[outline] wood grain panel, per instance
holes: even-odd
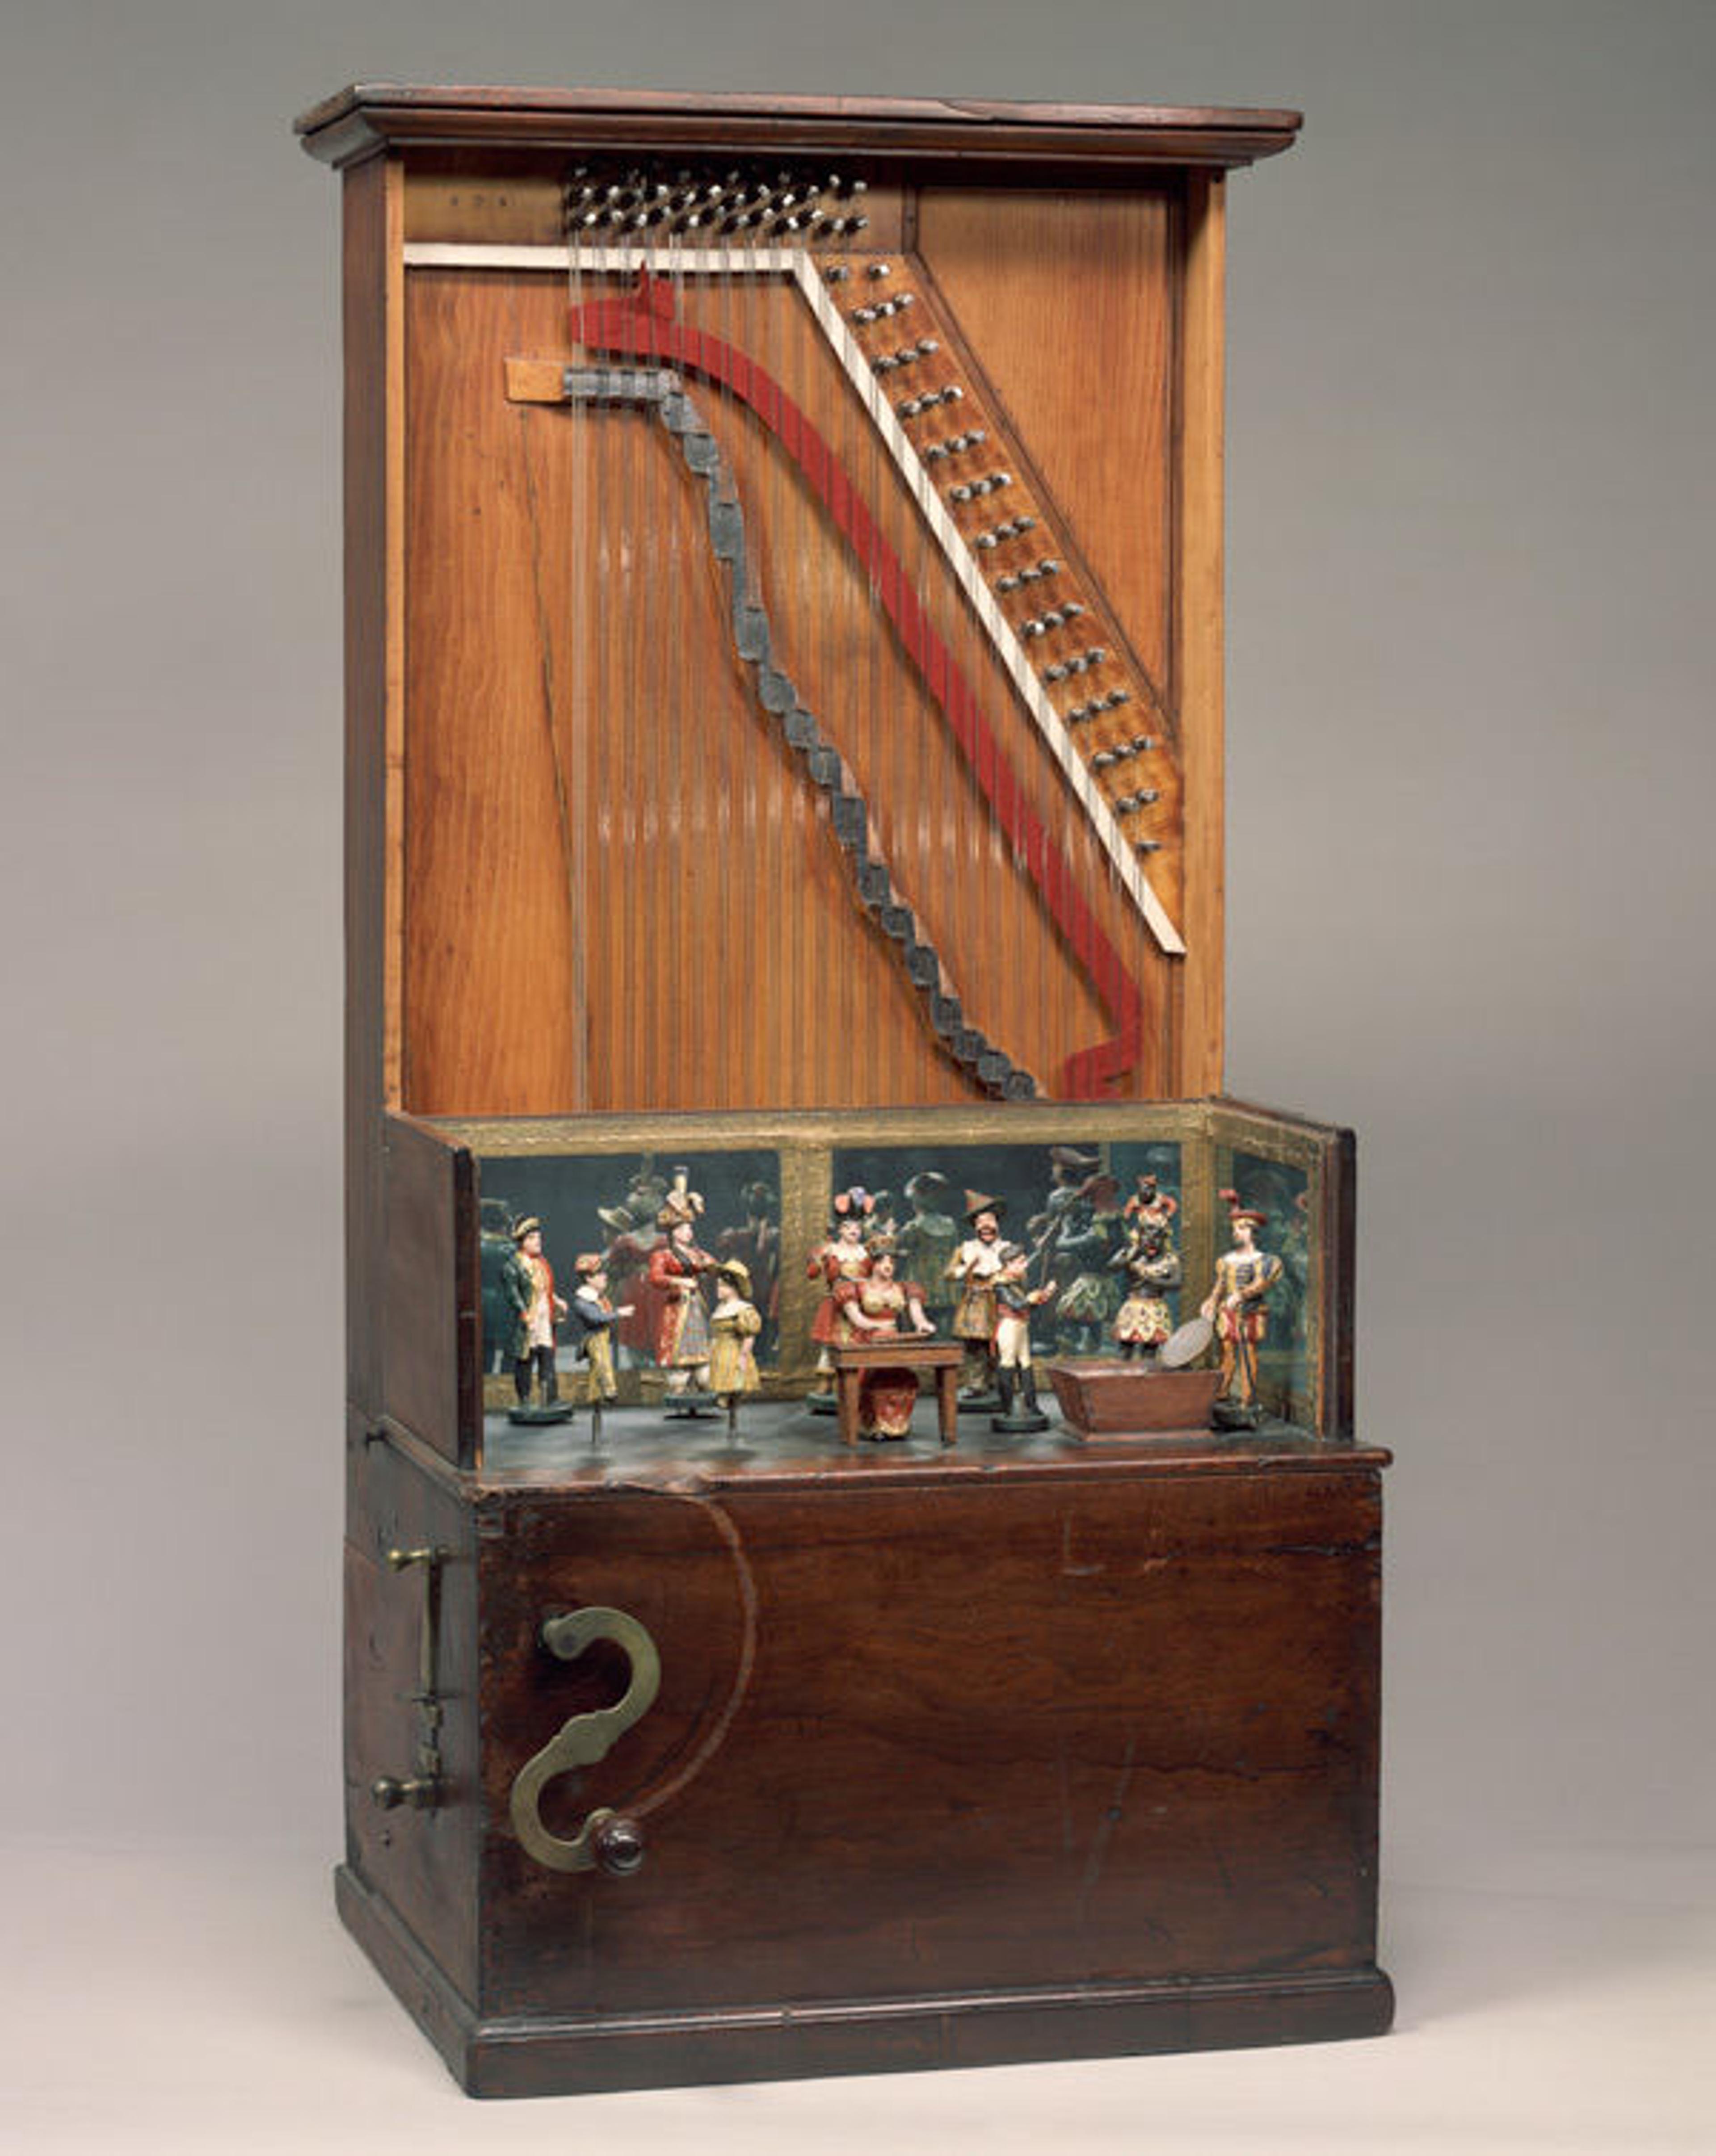
[[[1374,1472],[1282,1473],[1186,1476],[1134,1466],[1109,1479],[996,1476],[980,1489],[727,1490],[718,1502],[666,1491],[518,1498],[510,1502],[504,1560],[485,1574],[483,1661],[488,1677],[484,2007],[494,2012],[642,2010],[1035,1984],[1363,1969],[1374,1957],[1377,1486]],[[613,1697],[614,1670],[555,1664],[534,1642],[542,1616],[583,1602],[625,1608],[656,1638],[664,1676],[657,1705],[578,1789],[557,1791],[557,1831],[600,1803],[641,1817],[651,1853],[637,1878],[547,1877],[526,1858],[504,1825],[511,1778],[564,1718]],[[683,1771],[732,1704],[725,1739],[689,1777]]]
[[[1171,268],[1172,193],[1076,194],[924,187],[919,198],[916,248],[1072,531],[1123,630],[1157,685],[1173,696],[1169,592],[1171,552],[1170,356],[1174,297]]]
[[[505,361],[568,352],[563,327],[568,291],[553,279],[420,270],[411,276],[411,681],[407,1034],[408,1105],[425,1113],[546,1112],[571,1107],[792,1106],[960,1100],[972,1089],[933,1043],[890,947],[858,909],[819,799],[750,700],[703,527],[704,499],[655,420],[637,409],[562,412],[505,403]],[[750,413],[694,382],[743,501],[757,588],[773,619],[779,659],[863,785],[902,886],[951,967],[970,1021],[1041,1078],[1108,1029],[1105,1014],[1042,906],[1031,899],[936,705],[885,627],[864,574],[795,472]],[[1040,813],[1060,826],[1091,905],[1139,976],[1158,1040],[1168,997],[1154,945],[1065,810],[1063,785],[886,463],[850,387],[790,287],[684,283],[684,314],[757,357],[822,427],[874,504],[913,582],[943,608],[948,639]],[[1157,1061],[1138,1075],[1141,1093],[1168,1090]]]

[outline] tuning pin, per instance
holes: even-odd
[[[907,419],[917,417],[923,408],[922,400],[913,398],[902,401],[896,408],[899,417]]]
[[[1051,683],[1057,683],[1066,679],[1071,670],[1066,662],[1056,662],[1045,670],[1044,679]]]
[[[1108,691],[1102,701],[1107,708],[1117,708],[1131,700],[1131,690],[1123,685]]]
[[[873,356],[871,362],[874,371],[878,373],[891,372],[896,369],[900,363],[897,356],[887,354]]]
[[[929,357],[933,355],[940,350],[939,341],[932,336],[919,339],[915,349],[918,357]]]
[[[829,266],[825,272],[826,282],[835,284],[849,280],[851,274],[849,266],[843,264],[836,264]]]
[[[872,280],[886,279],[891,275],[891,265],[885,260],[876,260],[866,265],[866,275]]]
[[[880,311],[874,306],[863,306],[853,311],[848,319],[861,325],[870,325],[876,320]]]
[[[1160,850],[1161,843],[1159,839],[1149,838],[1138,839],[1134,842],[1134,850],[1140,855],[1148,855]]]
[[[897,294],[890,303],[897,311],[902,311],[909,309],[916,304],[915,295],[909,291],[903,291]]]
[[[998,592],[1010,593],[1019,588],[1023,580],[1020,572],[1012,572],[998,579],[995,588]]]
[[[926,445],[922,453],[927,461],[938,462],[946,459],[950,453],[949,445],[944,442]]]

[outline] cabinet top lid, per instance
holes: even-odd
[[[1302,116],[1295,110],[902,98],[416,85],[367,82],[351,85],[301,114],[294,125],[311,155],[337,167],[356,162],[388,147],[580,148],[606,144],[669,151],[766,149],[775,151],[904,153],[920,158],[1079,166],[1118,172],[1138,165],[1237,167],[1287,149],[1298,133]]]

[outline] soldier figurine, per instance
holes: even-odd
[[[1253,1426],[1261,1413],[1256,1401],[1256,1356],[1267,1327],[1266,1297],[1282,1276],[1281,1260],[1257,1249],[1256,1232],[1266,1224],[1266,1215],[1256,1209],[1242,1208],[1236,1191],[1225,1188],[1217,1194],[1230,1205],[1234,1245],[1217,1262],[1214,1283],[1200,1310],[1204,1317],[1213,1321],[1220,1349],[1221,1384],[1217,1404],[1225,1409],[1224,1420]]]
[[[995,1289],[1001,1269],[999,1220],[1005,1210],[1002,1200],[968,1190],[965,1217],[971,1232],[957,1247],[944,1275],[959,1290],[950,1328],[966,1349],[958,1397],[959,1406],[972,1411],[994,1411],[1001,1404],[994,1387]]]
[[[543,1251],[541,1219],[530,1215],[514,1223],[511,1233],[515,1249],[502,1265],[499,1285],[512,1321],[511,1351],[516,1401],[508,1418],[517,1424],[557,1423],[568,1419],[573,1408],[559,1403],[556,1363],[557,1324],[568,1315],[568,1304],[556,1294],[552,1269]],[[532,1405],[532,1381],[540,1399]]]
[[[1053,1280],[1034,1290],[1025,1285],[1031,1254],[1024,1245],[1009,1243],[1001,1246],[1001,1265],[994,1291],[997,1314],[994,1342],[1001,1412],[991,1418],[991,1430],[1002,1434],[1030,1434],[1048,1429],[1048,1419],[1038,1405],[1031,1352],[1030,1312],[1052,1298],[1057,1289]]]

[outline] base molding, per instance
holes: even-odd
[[[1385,2033],[1393,2020],[1394,1997],[1389,1978],[1374,1964],[1335,1971],[905,1996],[767,2007],[703,2009],[588,2017],[532,2015],[486,2020],[451,1985],[389,1903],[343,1864],[334,1875],[340,1917],[470,2095],[517,2097],[1004,2064],[1349,2039]]]

